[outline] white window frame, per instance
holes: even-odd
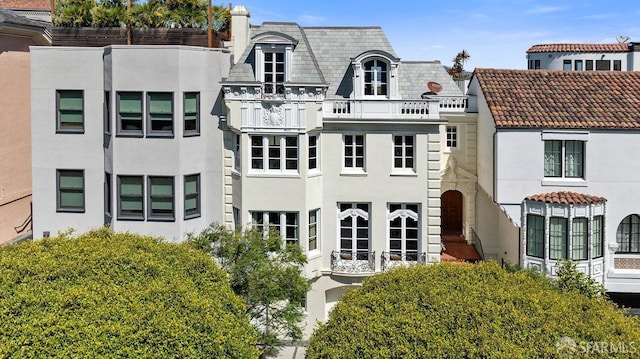
[[[299,135],[279,135],[257,134],[249,136],[250,156],[249,162],[250,166],[250,171],[256,173],[270,173],[293,174],[298,174],[300,166],[299,153]],[[287,169],[288,162],[293,161],[293,157],[288,156],[288,150],[293,150],[292,146],[287,145],[287,139],[294,138],[296,142],[295,149],[296,156],[295,159],[295,169]],[[254,168],[253,148],[261,148],[262,152],[262,164],[262,168]],[[279,149],[279,155],[277,158],[269,156],[271,148],[275,149],[275,148]],[[275,160],[279,161],[279,168],[270,169],[270,160]],[[254,138],[258,137],[262,137],[262,142],[261,146],[254,146]],[[273,138],[273,142],[277,142],[277,146],[270,143]]]
[[[366,172],[366,135],[362,134],[343,134],[343,146],[342,167],[344,172],[355,172],[362,173]],[[357,151],[358,147],[362,147],[362,156],[357,155]],[[362,157],[362,166],[357,166],[358,158]],[[358,145],[357,142],[358,137],[362,137],[362,145]],[[351,138],[351,144],[347,146],[347,138]],[[347,155],[347,150],[350,146],[351,151],[351,155]],[[351,162],[351,166],[347,166],[347,163],[348,158]]]
[[[309,211],[308,232],[308,237],[307,246],[308,252],[313,253],[320,252],[320,208]],[[315,248],[311,248],[311,243],[313,239],[315,242]],[[313,213],[315,216],[315,222],[312,222],[311,217]],[[315,228],[315,235],[312,235],[312,228]]]
[[[241,134],[239,133],[231,132],[232,140],[233,163],[233,169],[238,172],[241,172],[241,157],[242,153],[241,142]]]
[[[363,84],[363,94],[365,97],[382,98],[388,98],[390,95],[391,86],[390,82],[391,76],[391,63],[383,58],[375,57],[362,60]],[[367,85],[371,85],[373,93],[368,95],[366,92]],[[380,68],[379,63],[384,64],[386,69],[382,71],[373,70],[374,69]],[[378,87],[383,85],[386,87],[386,91],[382,91],[378,94]],[[366,64],[373,62],[372,70],[366,69]],[[371,82],[367,82],[366,78],[368,73],[372,74]]]
[[[369,213],[371,209],[371,203],[338,203],[338,221],[337,226],[338,230],[337,241],[338,241],[337,246],[339,252],[351,255],[356,254],[355,258],[361,260],[368,260],[372,251],[371,232],[371,223]],[[342,220],[350,220],[351,222],[350,226],[351,234],[349,237],[344,237],[344,239],[351,240],[351,247],[349,248],[342,246]],[[358,218],[364,219],[367,223],[367,239],[358,238],[358,229],[364,229],[364,227],[358,225]],[[366,240],[367,245],[367,249],[358,249],[358,241],[363,242],[361,241]],[[342,206],[347,207],[343,210],[340,210]],[[366,255],[361,255],[365,252],[366,250]],[[366,206],[366,209],[360,208]]]
[[[445,146],[448,151],[453,151],[459,149],[459,143],[460,139],[459,132],[459,127],[456,125],[445,125]]]
[[[299,240],[300,217],[298,212],[272,211],[250,211],[250,214],[252,222],[252,227],[257,228],[262,230],[264,235],[268,235],[269,228],[275,228],[279,233],[283,240],[283,245],[291,244],[295,244],[299,245],[300,241]],[[294,223],[288,223],[286,219],[295,219]],[[275,218],[277,218],[279,222],[273,223]],[[257,218],[260,221],[256,221]]]
[[[415,144],[416,146],[416,138],[414,135],[394,134],[392,137],[393,165],[392,172],[404,172],[415,173],[416,158]],[[407,139],[411,137],[411,144],[407,144]],[[399,144],[395,141],[400,138],[400,142]],[[406,164],[410,161],[410,165]],[[398,167],[398,160],[400,164]]]
[[[307,150],[308,156],[308,168],[310,172],[320,172],[320,137],[319,133],[308,134],[308,143],[307,141],[308,146]],[[316,144],[312,145],[312,138],[315,139],[315,143]],[[312,156],[312,149],[314,150],[316,156]],[[313,167],[312,165],[312,160],[316,161]]]
[[[419,261],[421,253],[421,224],[419,212],[420,212],[420,205],[416,203],[389,203],[387,207],[388,214],[387,217],[387,250],[392,257],[392,260],[398,260]],[[416,246],[415,253],[411,249],[411,253],[407,251],[407,240],[413,241],[415,239],[407,237],[407,230],[412,228],[407,228],[407,218],[414,220],[417,224],[415,242],[416,240]],[[398,218],[400,218],[400,238],[391,238],[391,229],[397,227],[392,227],[392,222]],[[400,241],[401,245],[400,253],[401,259],[397,259],[392,255],[398,255],[398,249],[391,249],[391,240]],[[391,212],[391,206],[400,206],[400,208]],[[417,212],[407,207],[409,206],[416,207]],[[408,254],[416,254],[415,257],[407,255]]]

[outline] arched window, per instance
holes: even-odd
[[[388,218],[389,230],[389,248],[391,256],[391,260],[395,260],[418,261],[419,257],[418,252],[419,226],[418,204],[389,204],[389,214]]]
[[[616,234],[616,240],[618,245],[618,249],[616,253],[640,253],[640,216],[633,214],[624,218],[618,226]]]
[[[380,59],[372,59],[364,63],[364,95],[369,96],[388,96],[388,64]]]

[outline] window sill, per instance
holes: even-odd
[[[175,218],[173,217],[149,217],[146,219],[150,222],[175,222]]]
[[[184,216],[184,220],[189,220],[197,218],[200,218],[201,216],[201,214],[199,213],[195,214],[186,215]]]
[[[300,174],[296,172],[297,173],[279,172],[249,172],[246,177],[265,178],[301,178]]]
[[[170,139],[174,138],[174,134],[172,133],[157,133],[151,132],[153,133],[148,133],[146,137],[149,138],[172,138]]]
[[[56,134],[76,134],[80,135],[85,133],[84,129],[73,130],[69,129],[57,129],[56,132]]]
[[[83,208],[59,208],[55,211],[58,213],[85,213],[85,209]]]
[[[316,170],[313,171],[308,173],[307,177],[310,178],[312,178],[322,176],[322,173],[318,171],[314,171]]]
[[[395,176],[400,177],[417,177],[418,175],[415,171],[411,170],[407,170],[403,171],[399,170],[395,170],[391,172],[390,176],[395,177]]]
[[[544,178],[541,182],[541,186],[556,186],[579,187],[588,187],[588,181],[581,179],[575,178],[577,179],[571,178]]]
[[[116,220],[121,221],[144,221],[144,217],[125,216],[118,216]]]
[[[144,136],[142,132],[118,132],[116,135],[116,137],[120,137],[137,138],[143,138]]]
[[[363,170],[355,170],[343,169],[343,170],[340,174],[340,176],[346,176],[361,177],[365,177],[369,174]]]
[[[198,137],[200,136],[200,132],[185,132],[183,135],[183,137]]]

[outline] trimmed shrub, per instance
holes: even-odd
[[[101,229],[73,238],[65,236],[0,247],[0,357],[13,358],[41,357],[52,358],[122,358],[179,358],[221,357],[254,358],[258,355],[256,333],[245,315],[243,300],[232,293],[226,274],[218,268],[210,257],[184,245],[164,243],[159,239]]]
[[[306,354],[308,358],[416,358],[437,357],[460,358],[528,358],[579,357],[631,357],[640,351],[640,321],[634,317],[628,317],[612,303],[601,297],[590,298],[575,291],[565,292],[557,290],[550,280],[523,272],[510,273],[502,269],[495,263],[483,263],[476,265],[459,265],[446,263],[398,269],[367,278],[361,287],[347,292],[333,310],[326,324],[320,324],[311,337]]]

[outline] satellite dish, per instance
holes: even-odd
[[[429,90],[430,90],[435,93],[438,93],[442,91],[443,89],[442,85],[436,82],[428,82],[427,87],[428,85]]]
[[[627,42],[630,38],[627,36],[622,35],[618,35],[616,38],[619,43],[622,44]]]

